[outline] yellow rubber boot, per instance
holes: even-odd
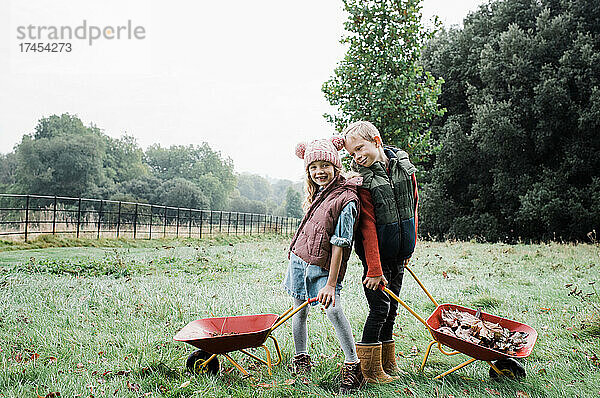
[[[374,343],[370,344],[356,343],[357,354],[360,360],[362,373],[368,383],[388,383],[397,379],[397,377],[392,377],[383,371],[381,356],[382,347],[382,343]]]

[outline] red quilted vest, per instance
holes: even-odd
[[[355,201],[359,214],[360,210],[357,189],[362,183],[362,177],[355,177],[347,180],[339,174],[332,182],[319,192],[302,220],[290,244],[290,251],[309,264],[317,265],[327,270],[330,270],[331,252],[331,246],[330,239],[334,232],[341,211],[350,201]],[[343,254],[338,277],[338,282],[342,281],[346,272],[347,262],[353,247],[343,248]],[[358,224],[358,215],[354,225],[354,231]]]

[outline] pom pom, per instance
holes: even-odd
[[[335,148],[339,151],[340,150],[344,147],[344,139],[340,136],[334,136],[330,139]]]
[[[300,159],[304,159],[304,157],[306,149],[306,143],[302,142],[298,144],[297,144],[295,149],[295,153]]]

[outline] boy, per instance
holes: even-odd
[[[381,282],[397,295],[401,289],[404,267],[412,255],[416,243],[417,209],[416,168],[409,162],[407,153],[392,147],[383,145],[380,134],[374,125],[366,121],[358,121],[347,126],[343,132],[345,148],[353,158],[351,168],[359,172],[363,179],[363,186],[358,190],[362,208],[359,223],[359,230],[355,242],[356,253],[362,261],[364,270],[363,277],[364,292],[369,306],[369,312],[364,328],[361,342],[357,344],[357,352],[360,359],[363,373],[367,381],[373,383],[387,383],[397,379],[391,375],[399,372],[395,359],[395,347],[392,334],[398,303],[378,288]]]

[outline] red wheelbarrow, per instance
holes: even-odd
[[[386,287],[380,286],[390,297],[397,301],[422,323],[429,331],[433,339],[428,346],[420,370],[423,370],[432,348],[436,343],[440,352],[445,355],[464,354],[472,358],[435,377],[437,380],[477,360],[486,361],[490,367],[489,373],[492,378],[497,378],[501,375],[516,379],[525,377],[526,373],[524,368],[517,359],[523,359],[530,355],[538,336],[536,330],[525,324],[500,317],[453,304],[438,304],[414,273],[409,267],[405,267],[436,307],[435,311],[425,320]],[[515,352],[511,354],[482,346],[456,337],[440,331],[442,310],[449,310],[449,309],[461,311],[479,315],[482,320],[495,323],[511,331],[528,333],[527,343]],[[450,347],[453,351],[447,352],[442,346]]]
[[[291,307],[281,315],[273,314],[266,314],[207,318],[193,321],[188,324],[174,336],[174,340],[190,344],[198,349],[189,356],[186,362],[186,366],[191,372],[201,374],[208,373],[217,374],[219,370],[219,363],[217,355],[222,355],[247,377],[248,372],[228,354],[232,351],[239,351],[266,365],[270,376],[272,367],[281,363],[282,357],[278,342],[272,334],[274,330],[307,305],[318,300],[314,298],[308,300],[295,309]],[[273,364],[270,352],[266,345],[267,339],[272,339],[277,355],[277,360]],[[261,347],[265,350],[266,358],[261,358],[246,350]]]

